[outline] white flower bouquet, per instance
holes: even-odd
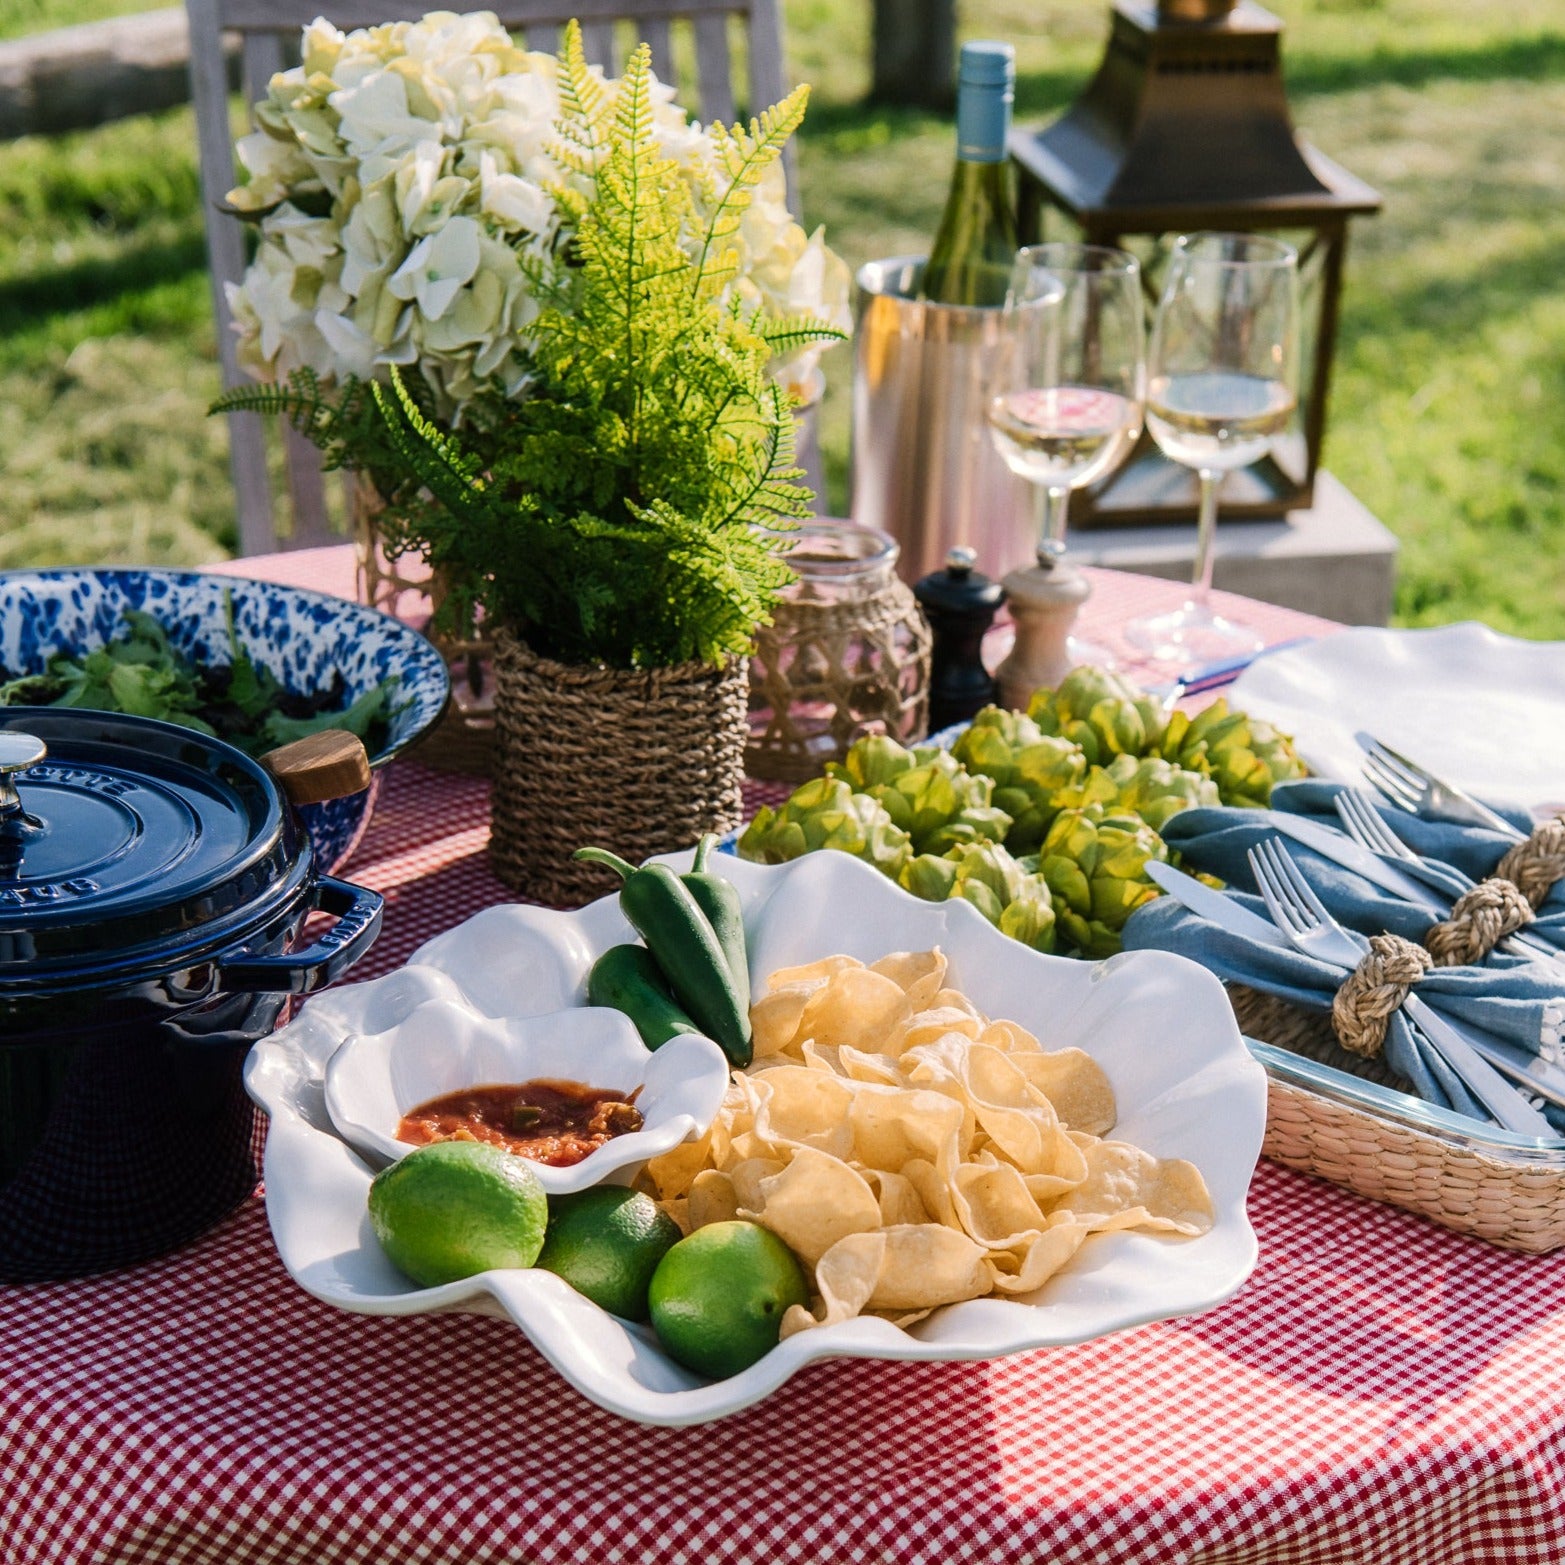
[[[392,365],[421,376],[435,415],[458,426],[476,399],[527,397],[534,340],[529,334],[546,300],[557,299],[575,264],[572,221],[558,194],[583,185],[554,155],[562,105],[558,61],[517,47],[492,14],[434,12],[420,20],[343,33],[321,19],[305,30],[301,66],[275,75],[256,111],[257,130],[237,145],[249,181],[229,194],[230,206],[259,223],[259,247],[242,283],[228,290],[243,365],[261,381],[280,381],[303,369],[331,382],[385,380]],[[849,329],[849,269],[824,243],[821,231],[808,236],[789,214],[781,166],[774,163],[751,194],[734,240],[739,264],[728,285],[737,303],[776,318],[807,316]],[[723,189],[714,137],[676,105],[672,87],[654,82],[654,123],[659,149],[688,183],[696,218],[708,218]],[[789,353],[773,370],[791,389],[811,384],[818,346]],[[706,226],[698,219],[685,237],[693,258]]]

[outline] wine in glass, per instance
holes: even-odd
[[[1142,415],[1143,319],[1138,261],[1126,251],[1064,242],[1028,246],[1018,253],[1005,306],[1006,355],[996,375],[987,415],[992,440],[1009,469],[1034,485],[1038,501],[1037,569],[1051,576],[1051,595],[1079,606],[1089,590],[1080,574],[1063,563],[1069,493],[1112,471],[1125,459],[1139,435]],[[1064,652],[1070,661],[1113,665],[1107,650],[1071,638]],[[1020,605],[1012,593],[1013,614]]]
[[[1266,455],[1274,438],[1287,429],[1296,409],[1299,314],[1296,251],[1269,236],[1200,232],[1177,240],[1154,321],[1148,356],[1146,426],[1164,455],[1198,473],[1200,495],[1192,596],[1177,610],[1132,621],[1124,628],[1128,640],[1159,659],[1211,660],[1257,650],[1265,643],[1253,629],[1216,613],[1210,603],[1218,484],[1225,473],[1251,465]]]

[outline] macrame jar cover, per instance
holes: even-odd
[[[452,700],[433,737],[418,750],[419,762],[444,770],[479,775],[490,775],[494,748],[494,682],[490,663],[493,648],[481,629],[470,639],[453,638],[436,632],[426,623],[422,629],[446,659],[451,672]],[[415,623],[439,610],[445,595],[441,581],[417,555],[393,559],[385,551],[379,523],[385,502],[367,474],[356,473],[351,497],[358,599],[367,605]]]
[[[608,848],[636,865],[652,855],[692,847],[705,832],[727,833],[741,823],[746,719],[746,667],[743,658],[732,659],[719,671],[700,663],[633,671],[562,664],[537,655],[507,630],[494,635],[495,735],[490,857],[496,875],[528,898],[563,906],[578,906],[615,890],[618,878],[601,867],[572,860],[576,848],[592,845]]]
[[[927,729],[931,635],[912,592],[894,573],[899,547],[884,531],[822,521],[801,527],[786,558],[798,577],[774,611],[774,624],[760,628],[750,669],[749,740],[744,761],[751,776],[793,782],[817,776],[828,761],[840,760],[857,737],[882,732],[904,744],[923,737]]]

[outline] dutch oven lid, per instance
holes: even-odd
[[[0,982],[36,976],[42,968],[175,962],[267,914],[292,863],[309,851],[284,808],[278,788],[259,765],[226,743],[172,724],[109,713],[37,708],[0,712]]]

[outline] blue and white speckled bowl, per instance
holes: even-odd
[[[450,694],[449,674],[442,656],[420,634],[387,615],[337,597],[272,583],[186,571],[133,568],[73,568],[0,573],[0,665],[12,676],[42,671],[55,653],[88,651],[106,644],[120,628],[126,610],[142,610],[156,617],[179,649],[199,660],[225,664],[231,658],[224,595],[231,597],[237,636],[253,657],[290,690],[302,694],[326,686],[340,670],[350,702],[394,674],[399,677],[401,709],[392,717],[387,741],[369,756],[376,770],[420,738],[442,715]],[[360,794],[299,809],[320,868],[329,872],[344,861],[364,834],[378,789],[378,777]]]

